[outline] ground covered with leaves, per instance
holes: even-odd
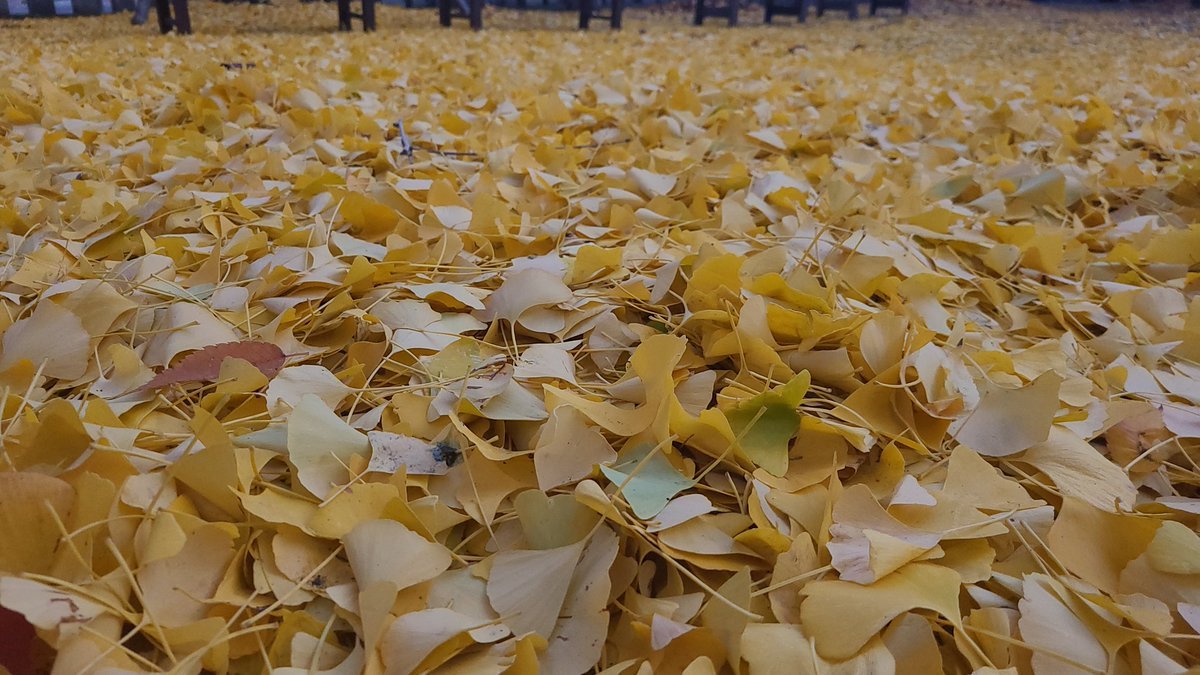
[[[120,17],[0,24],[0,435],[0,663],[18,675],[52,665],[54,672],[505,673],[1178,673],[1200,661],[1200,225],[1200,51],[1196,18],[1144,9],[1098,12],[972,8],[850,23],[834,15],[800,26],[685,29],[683,16],[632,15],[624,32],[573,33],[569,15],[494,13],[484,33],[435,29],[433,11],[383,10],[379,34],[332,34],[332,5],[233,7],[193,2],[197,36],[163,38]]]

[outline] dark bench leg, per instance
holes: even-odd
[[[364,32],[370,32],[376,30],[375,0],[362,0],[362,19]]]
[[[444,27],[450,27],[452,18],[451,12],[452,6],[451,4],[452,0],[437,0],[439,16],[439,24]]]
[[[611,6],[610,27],[613,30],[620,30],[622,27],[622,17],[624,6],[624,0],[612,0]]]
[[[693,21],[693,25],[700,26],[703,24],[705,9],[704,4],[705,0],[695,0],[695,13]]]
[[[485,0],[470,0],[470,5],[469,22],[472,30],[481,30],[483,26],[482,15]]]
[[[805,0],[795,0],[794,8],[779,4],[779,0],[766,0],[765,4],[764,23],[770,24],[777,14],[791,14],[794,9],[798,24],[806,21],[806,9]]]
[[[177,32],[180,34],[187,35],[192,33],[192,29],[190,23],[190,15],[188,5],[188,0],[171,0],[174,7],[174,14]]]
[[[727,0],[729,9],[728,24],[730,26],[738,26],[738,0]]]
[[[588,30],[593,11],[593,0],[580,0],[579,18],[579,22],[578,26],[579,30]]]
[[[170,0],[155,0],[155,5],[159,28],[161,33],[165,34],[170,32],[173,27],[173,23],[171,15]]]
[[[337,0],[338,26],[338,31],[349,31],[352,29],[351,20],[351,16],[350,0]]]

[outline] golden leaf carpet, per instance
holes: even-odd
[[[1180,6],[1097,9],[947,5],[851,23],[835,11],[802,24],[688,27],[685,15],[630,11],[623,31],[574,32],[574,15],[489,10],[485,32],[437,28],[434,10],[380,9],[380,32],[335,34],[332,4],[236,6],[194,2],[195,36],[161,36],[122,17],[0,23],[0,621],[3,671],[68,673],[750,673],[1181,673],[1200,662],[1200,224],[1200,19]]]

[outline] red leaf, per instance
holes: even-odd
[[[34,627],[20,614],[0,607],[0,671],[5,669],[13,675],[31,675],[36,672],[32,650],[36,634]]]
[[[242,359],[252,364],[268,378],[274,377],[283,367],[286,356],[279,347],[271,343],[256,341],[242,341],[212,345],[187,355],[175,365],[164,370],[138,390],[156,389],[176,383],[206,382],[218,379],[222,362],[228,358]]]

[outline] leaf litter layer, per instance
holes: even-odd
[[[990,10],[852,23],[830,17],[801,27],[680,29],[680,18],[636,15],[622,34],[569,32],[567,16],[495,14],[483,34],[433,29],[433,12],[385,11],[378,35],[324,35],[333,9],[195,6],[198,35],[183,40],[130,29],[121,18],[5,24],[0,79],[0,350],[0,627],[28,641],[55,672],[716,673],[932,672],[1177,673],[1197,663],[1200,620],[1200,299],[1200,161],[1195,25],[1172,15]],[[514,31],[526,19],[561,30]]]

